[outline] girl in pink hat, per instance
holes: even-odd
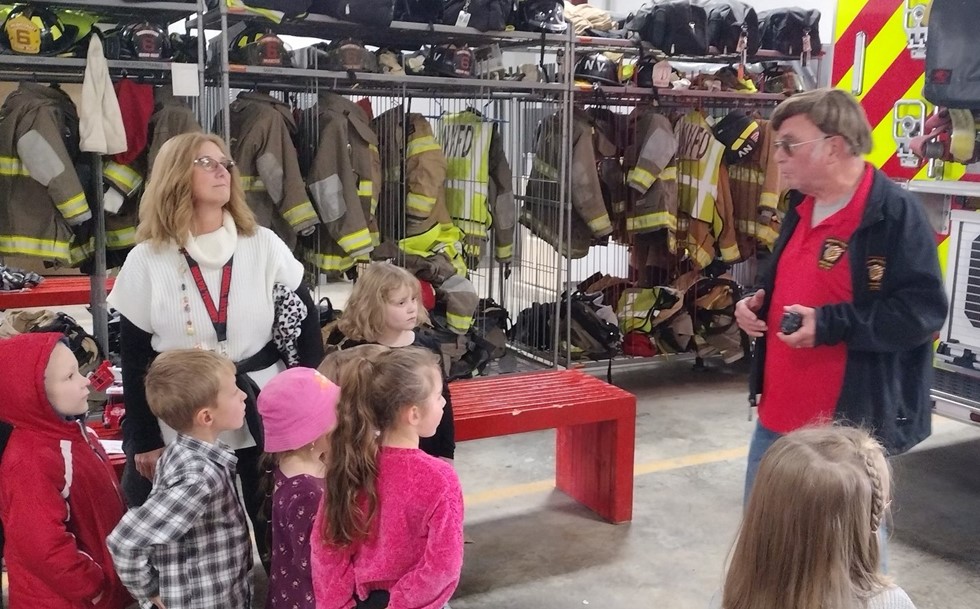
[[[263,458],[267,501],[263,515],[269,522],[271,561],[266,607],[270,609],[285,608],[315,609],[310,565],[310,537],[314,518],[323,493],[325,469],[324,456],[329,448],[329,436],[337,422],[337,405],[340,395],[340,388],[314,369],[298,367],[281,372],[270,380],[259,395],[257,405],[264,426],[265,454]]]

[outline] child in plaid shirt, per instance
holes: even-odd
[[[250,606],[249,572],[252,565],[252,548],[244,512],[235,485],[236,454],[216,438],[221,432],[241,428],[245,416],[245,394],[236,386],[234,363],[216,353],[198,350],[174,350],[157,356],[145,378],[146,397],[153,414],[179,432],[177,439],[169,445],[159,461],[150,496],[142,506],[129,511],[107,539],[120,578],[143,608],[155,607],[170,609],[245,608]]]

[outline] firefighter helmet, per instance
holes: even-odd
[[[172,54],[170,39],[164,26],[151,22],[146,21],[127,24],[108,32],[105,36],[105,53],[107,58],[128,59],[162,60],[171,58]]]
[[[620,84],[618,80],[619,75],[617,62],[611,59],[602,53],[593,53],[580,57],[576,64],[574,74],[575,79],[596,84],[605,84],[616,85]]]
[[[248,28],[236,35],[230,44],[229,53],[229,62],[233,64],[269,67],[291,67],[291,62],[288,50],[280,37],[266,30]]]
[[[380,72],[378,59],[375,54],[367,50],[360,42],[350,39],[344,39],[335,41],[323,48],[318,50],[318,54],[322,60],[322,64],[317,66],[332,71],[355,72]]]
[[[725,147],[724,157],[727,164],[735,164],[746,158],[757,147],[761,134],[759,124],[744,112],[735,110],[731,112],[724,117],[715,125],[713,130],[716,137]]]
[[[460,77],[465,78],[474,76],[474,54],[468,47],[448,46],[433,46],[430,51],[425,63],[426,70],[431,74],[439,76]]]
[[[558,34],[564,33],[567,29],[568,25],[564,17],[564,3],[560,0],[522,0],[517,9],[517,28],[526,31],[539,31]]]
[[[77,26],[64,24],[55,12],[47,8],[27,4],[15,6],[8,14],[0,31],[0,46],[16,54],[53,56],[65,53],[77,42],[79,31]]]

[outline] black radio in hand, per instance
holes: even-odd
[[[781,321],[780,328],[781,332],[786,335],[790,335],[799,330],[802,326],[803,318],[801,313],[789,311],[784,313]]]

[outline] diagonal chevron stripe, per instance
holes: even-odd
[[[903,0],[887,0],[883,2],[879,0],[855,0],[838,2],[837,17],[835,25],[835,35],[834,56],[832,70],[835,86],[840,86],[841,78],[851,67],[853,63],[857,32],[865,32],[869,41],[873,39],[881,29],[894,11],[891,5],[896,2],[900,4]],[[850,88],[848,80],[848,86],[843,88]]]

